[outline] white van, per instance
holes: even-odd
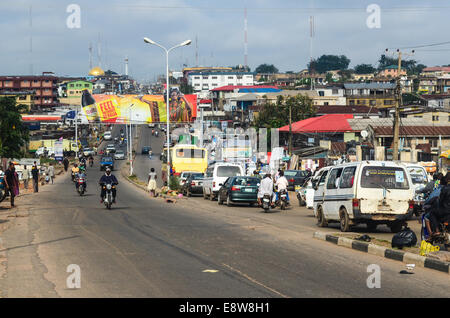
[[[363,161],[342,164],[330,167],[325,179],[321,178],[314,198],[314,213],[318,221],[318,225],[323,227],[332,222],[339,222],[341,231],[346,232],[350,230],[351,226],[362,223],[366,224],[369,230],[374,230],[378,224],[387,224],[394,233],[400,231],[408,217],[412,214],[414,203],[413,199],[414,189],[410,175],[406,170],[406,167],[401,164],[390,161]]]
[[[234,176],[244,176],[245,174],[244,168],[240,164],[232,163],[215,163],[207,168],[203,182],[203,195],[205,199],[209,198],[212,202],[217,196],[217,194],[221,186],[219,185],[224,183],[227,178]]]

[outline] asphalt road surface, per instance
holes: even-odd
[[[310,231],[263,217],[253,208],[254,216],[242,215],[232,208],[216,207],[210,211],[194,200],[174,204],[151,198],[145,193],[123,179],[118,171],[114,172],[119,179],[117,204],[109,211],[100,202],[98,182],[101,175],[96,157],[94,167],[87,170],[88,192],[83,198],[77,194],[68,174],[57,178],[55,184],[44,187],[39,194],[18,198],[20,217],[13,218],[14,225],[2,234],[3,250],[7,257],[6,269],[0,279],[0,296],[5,297],[449,297],[450,275],[417,267],[411,276],[398,273],[405,268],[405,264],[337,246],[313,239]],[[381,269],[381,288],[368,288],[366,282],[370,274],[366,271],[370,264],[378,264]],[[81,270],[81,289],[67,288],[68,268],[72,263]],[[281,220],[289,214],[280,214],[270,217]]]

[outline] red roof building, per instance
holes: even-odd
[[[292,124],[292,133],[334,133],[339,132],[341,133],[354,131],[346,119],[353,119],[353,114],[328,114],[318,117],[314,117],[304,120],[296,122]],[[289,125],[280,128],[279,131],[282,132],[289,132]]]

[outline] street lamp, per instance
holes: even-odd
[[[132,112],[132,108],[134,105],[135,104],[131,104],[129,108],[129,120],[130,124],[128,140],[128,144],[129,152],[128,150],[129,155],[130,165],[130,176],[133,175],[133,166],[132,147],[132,115],[131,117]]]
[[[191,44],[191,40],[187,40],[173,47],[168,49],[147,37],[144,37],[144,42],[149,44],[158,46],[164,50],[166,54],[166,114],[167,130],[166,134],[167,138],[167,186],[170,191],[170,150],[169,152],[170,146],[170,132],[169,121],[170,117],[169,108],[169,61],[168,56],[170,51],[178,47],[186,46]]]

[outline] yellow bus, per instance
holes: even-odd
[[[170,149],[170,160],[172,168],[173,175],[179,176],[184,171],[205,173],[207,166],[208,156],[207,149],[199,147],[195,145],[185,144],[178,144],[171,148]],[[162,157],[162,161],[167,163],[166,158],[167,148],[165,148]]]

